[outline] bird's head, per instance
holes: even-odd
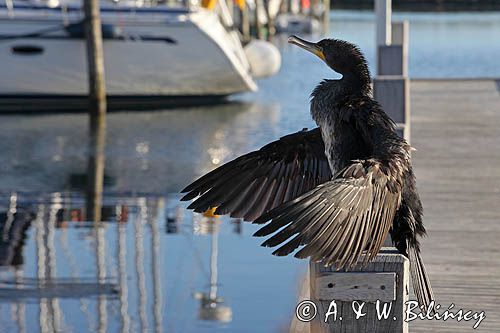
[[[326,64],[336,72],[344,76],[354,76],[369,80],[370,76],[367,63],[360,49],[355,45],[346,41],[335,39],[324,39],[316,43],[310,42],[302,39],[296,36],[290,36],[288,40],[289,43],[296,45],[314,54],[324,61]]]

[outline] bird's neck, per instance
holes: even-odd
[[[334,105],[340,103],[349,97],[356,96],[371,96],[371,91],[370,78],[369,74],[364,76],[352,74],[346,74],[341,79],[333,80],[324,80],[318,84],[311,94],[311,111],[313,119],[317,121],[327,115],[324,113],[329,113]]]
[[[371,81],[369,72],[367,68],[362,67],[357,71],[352,73],[348,73],[343,75],[342,79],[339,80],[339,84],[344,88],[342,89],[346,95],[362,95],[364,96],[371,95]]]
[[[349,96],[371,96],[371,82],[369,70],[361,65],[359,71],[343,74],[342,79],[330,80],[324,80],[317,85],[311,95],[313,101],[316,100],[320,100],[324,102],[333,103],[338,102]]]

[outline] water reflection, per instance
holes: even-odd
[[[241,221],[191,214],[179,202],[179,196],[166,194],[176,192],[190,180],[229,159],[258,147],[262,142],[274,139],[284,131],[277,125],[280,118],[279,104],[233,103],[224,106],[139,113],[111,113],[107,120],[106,149],[86,146],[86,114],[61,115],[2,116],[0,144],[5,153],[0,156],[2,175],[0,179],[0,308],[0,326],[7,331],[143,332],[184,331],[216,331],[223,326],[235,331],[244,330],[253,319],[246,314],[259,302],[243,301],[248,291],[240,287],[242,283],[256,291],[261,285],[260,280],[245,281],[247,273],[258,263],[268,265],[269,254],[264,251],[257,255],[248,255],[259,244],[245,233]],[[287,322],[294,295],[268,303],[274,310],[261,306],[251,314],[261,312],[261,328],[268,328],[282,320],[276,318],[276,313],[284,313]],[[88,174],[87,165],[102,168],[104,193],[101,199],[85,189],[94,176]],[[289,291],[295,280],[284,283],[280,280],[299,266],[282,261],[280,271],[267,278],[269,284],[277,283]],[[105,152],[87,161],[91,150]],[[218,258],[222,256],[226,259],[218,265]],[[235,310],[233,298],[239,300]]]
[[[269,140],[283,133],[277,126],[280,110],[279,104],[259,103],[231,103],[220,106],[189,108],[177,110],[130,113],[126,112],[108,114],[104,184],[106,189],[121,193],[175,193],[185,184],[194,178],[228,159],[258,147],[262,141]],[[0,185],[2,190],[56,192],[84,188],[87,161],[87,116],[83,114],[47,114],[30,116],[14,115],[2,115],[2,129],[0,133],[0,170],[2,174]]]
[[[106,134],[106,114],[95,114],[94,112],[90,112],[89,117],[89,140],[87,171],[85,181],[86,179],[86,206],[87,220],[93,221],[96,227],[100,227],[102,202],[104,181]],[[100,237],[97,233],[96,238]]]
[[[219,218],[208,213],[203,215],[197,215],[200,217],[197,221],[194,227],[195,234],[205,235],[209,235],[211,240],[210,253],[210,269],[208,285],[209,287],[207,292],[195,292],[194,297],[200,301],[199,311],[198,312],[198,318],[202,320],[217,321],[226,323],[232,321],[232,308],[226,305],[223,297],[217,295],[219,285],[218,284],[218,235],[220,224]]]
[[[196,284],[196,290],[202,290],[208,282],[207,292],[193,293],[200,302],[197,318],[204,320],[231,321],[232,312],[218,292],[220,286],[217,273],[218,235],[221,219],[190,214],[190,223],[181,220],[182,215],[177,215],[172,219],[168,212],[181,210],[172,199],[164,197],[115,198],[107,196],[102,210],[104,223],[97,225],[83,219],[85,215],[84,200],[76,194],[64,195],[60,193],[34,197],[27,193],[2,196],[2,201],[10,200],[7,210],[1,213],[2,223],[0,286],[0,309],[2,326],[19,332],[34,331],[33,318],[27,316],[26,307],[37,313],[39,332],[64,331],[92,331],[105,332],[118,327],[120,332],[141,331],[163,332],[165,327],[165,291],[162,287],[161,221],[166,219],[167,223],[175,223],[177,228],[168,232],[170,236],[177,237],[182,233],[211,239],[210,256],[205,256],[198,252],[200,266],[209,267],[209,279],[200,284]],[[25,253],[33,251],[35,255],[25,258]],[[10,307],[10,311],[5,311],[5,306]]]
[[[22,251],[27,235],[27,231],[33,219],[33,215],[29,212],[17,210],[17,196],[14,192],[9,199],[10,203],[7,212],[0,212],[0,266],[12,266],[17,267],[23,265],[24,259]]]

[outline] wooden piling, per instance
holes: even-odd
[[[376,28],[376,54],[377,74],[373,83],[374,97],[382,106],[385,112],[396,122],[398,133],[410,143],[410,113],[409,90],[408,67],[408,40],[409,30],[407,21],[392,24],[391,19],[392,5],[391,0],[375,0]]]
[[[272,40],[276,33],[275,22],[275,17],[271,14],[268,0],[264,0],[263,2],[267,20],[267,40],[270,41]]]
[[[105,159],[105,148],[106,128],[105,117],[101,117],[105,120],[99,121],[99,118],[91,116],[91,130],[88,155],[87,178],[86,209],[86,219],[97,223],[101,221],[102,199],[104,173]]]
[[[375,78],[373,83],[374,89],[374,97],[382,106],[385,111],[397,125],[398,132],[409,144],[410,140],[410,84],[408,76],[408,29],[409,31],[408,22],[398,22],[392,24],[391,45],[379,45],[377,48],[377,60],[378,64],[377,68],[378,74]]]
[[[408,332],[408,323],[404,321],[404,307],[409,298],[409,262],[407,258],[400,254],[393,248],[383,248],[373,261],[364,266],[358,264],[354,269],[347,271],[337,271],[335,267],[325,267],[320,263],[310,262],[310,298],[317,307],[317,313],[315,317],[310,323],[310,332],[318,333],[329,332],[340,332],[403,333]],[[382,313],[385,305],[386,316]],[[364,314],[357,317],[356,313]]]
[[[397,75],[390,75],[386,76],[377,76],[374,80],[374,88],[373,93],[374,97],[381,105],[384,110],[397,125],[401,131],[400,133],[409,143],[410,139],[410,83],[408,77]]]
[[[261,23],[260,18],[261,9],[263,8],[263,4],[262,0],[256,0],[255,3],[254,23],[255,31],[255,36],[259,39],[264,39],[263,31],[263,27]]]
[[[89,133],[90,141],[89,148],[89,152],[87,188],[87,219],[97,222],[101,221],[101,208],[103,184],[104,172],[104,150],[106,123],[106,98],[103,50],[99,0],[84,0],[85,28],[87,52],[88,75],[89,89],[89,99],[88,103],[90,120]]]
[[[391,25],[392,5],[391,0],[375,0],[376,31],[376,45],[377,51],[380,46],[390,45],[392,36],[391,31]],[[378,55],[378,50],[377,52],[377,59],[376,63],[379,64]],[[377,65],[377,75],[380,75],[379,69]]]
[[[328,34],[329,30],[330,17],[329,12],[330,14],[330,0],[323,0],[323,7],[322,20],[323,34],[326,35]]]
[[[408,21],[401,22],[396,22],[392,23],[392,32],[391,45],[378,45],[378,62],[377,66],[378,70],[378,75],[398,75],[406,77],[408,76],[408,29],[409,31]]]
[[[392,8],[392,4],[391,0],[375,0],[376,29],[376,46],[385,45],[391,45],[391,22]]]
[[[240,9],[240,19],[239,21],[240,25],[240,29],[243,43],[247,43],[249,42],[251,38],[250,29],[250,24],[249,11],[248,6],[246,6],[242,9]]]
[[[104,71],[103,49],[102,36],[99,1],[97,0],[84,0],[85,28],[86,38],[88,71],[89,93],[89,112],[91,115],[102,116],[106,115],[106,95]]]

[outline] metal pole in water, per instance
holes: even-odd
[[[104,151],[106,120],[106,97],[104,71],[103,48],[99,0],[84,0],[85,28],[87,51],[88,74],[89,90],[89,99],[88,103],[90,120],[90,125],[89,132],[90,136],[87,189],[87,219],[97,222],[101,221],[101,208],[103,184],[104,172]]]

